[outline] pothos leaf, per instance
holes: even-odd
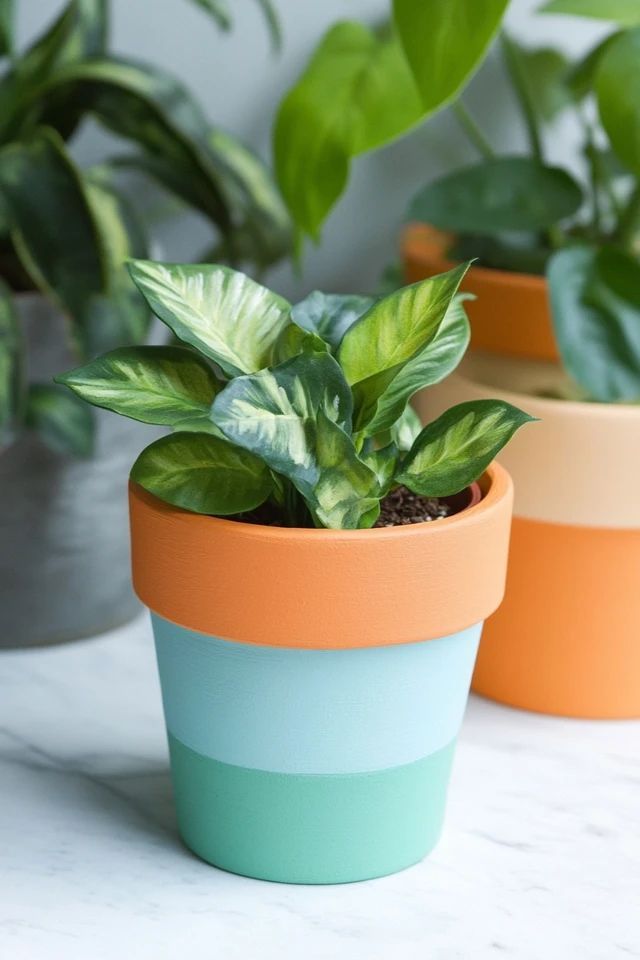
[[[272,490],[271,474],[260,459],[219,437],[195,433],[176,433],[154,442],[142,452],[132,468],[131,478],[145,489],[166,502],[193,512],[223,516],[250,511],[265,501]]]
[[[198,423],[202,432],[209,432],[213,426],[209,415],[212,402],[221,387],[209,365],[191,350],[175,346],[140,346],[119,348],[81,367],[55,378],[56,382],[66,385],[80,397],[92,404],[145,423],[162,424],[178,429],[187,421],[192,431]]]
[[[269,363],[275,342],[289,320],[290,307],[286,300],[241,273],[220,265],[181,265],[138,260],[130,263],[131,276],[153,312],[172,329],[178,338],[200,350],[204,355],[217,362],[229,377],[260,370]]]
[[[396,480],[422,496],[438,497],[456,494],[478,478],[520,426],[535,419],[517,408],[501,400],[478,400],[457,404],[423,429],[402,461]]]

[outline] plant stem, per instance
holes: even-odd
[[[491,145],[488,139],[482,131],[473,117],[460,99],[453,104],[452,109],[460,125],[466,134],[469,140],[476,148],[482,156],[488,159],[493,158],[495,154]]]
[[[640,256],[640,183],[634,189],[628,202],[620,217],[616,232],[618,239],[628,252],[635,256]]]
[[[543,162],[543,154],[541,138],[538,126],[534,97],[522,67],[522,63],[517,45],[511,39],[504,31],[499,35],[505,64],[510,78],[520,107],[527,131],[531,150],[534,156],[539,162]]]

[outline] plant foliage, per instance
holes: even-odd
[[[475,480],[529,415],[505,403],[491,400],[459,405],[422,430],[408,403],[413,393],[444,378],[459,363],[469,340],[468,322],[458,290],[466,265],[397,291],[381,299],[314,293],[295,306],[239,272],[222,265],[184,265],[135,260],[130,263],[131,275],[150,308],[187,347],[121,347],[56,379],[83,399],[139,421],[169,425],[175,432],[148,446],[134,465],[131,478],[163,500],[191,511],[225,516],[248,513],[266,502],[281,524],[348,529],[371,527],[378,517],[380,501],[399,482],[428,497],[455,494]]]

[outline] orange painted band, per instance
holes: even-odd
[[[199,515],[170,506],[130,483],[133,579],[135,590],[144,604],[163,617],[188,628],[226,639],[272,646],[323,648],[353,648],[413,642],[449,635],[481,621],[498,607],[504,591],[513,492],[510,478],[503,468],[494,463],[480,480],[484,496],[480,503],[450,518],[412,526],[354,531],[342,531],[270,527]]]
[[[477,692],[512,706],[540,712],[586,718],[640,718],[640,530],[603,529],[547,523],[514,516],[506,595],[500,610],[486,622],[472,685]]]
[[[463,289],[476,295],[477,300],[465,303],[471,326],[471,349],[533,359],[554,361],[559,360],[548,299],[545,277],[473,266],[463,284]],[[446,252],[453,239],[453,235],[444,233],[425,224],[411,224],[405,229],[402,240],[402,254],[407,282],[411,283],[450,269],[454,264],[446,258]]]

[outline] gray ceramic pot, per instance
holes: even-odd
[[[139,451],[154,437],[148,428],[104,411],[97,411],[96,456],[86,461],[52,452],[34,435],[25,433],[0,456],[0,647],[18,647],[51,644],[92,636],[127,622],[140,610],[130,584],[129,536],[126,487],[128,472]],[[37,294],[17,297],[28,345],[28,372],[30,381],[49,382],[53,375],[78,364],[67,346],[63,318]]]

